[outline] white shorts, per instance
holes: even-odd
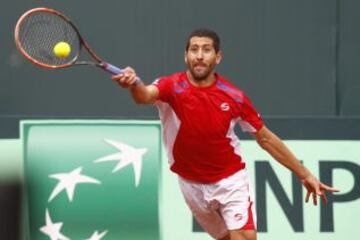
[[[179,181],[180,187],[186,202],[198,222],[206,232],[216,239],[222,238],[228,234],[228,230],[235,230],[239,229],[244,230],[256,230],[256,217],[255,208],[253,202],[253,196],[250,185],[249,177],[247,171],[244,169],[236,173],[215,183],[209,184],[203,184],[187,180],[183,178],[179,177]]]

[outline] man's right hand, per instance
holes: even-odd
[[[134,85],[138,78],[134,69],[128,66],[129,67],[127,67],[123,69],[123,73],[117,74],[119,75],[114,75],[111,77],[113,81],[117,82],[120,86],[124,88],[128,88],[133,85]]]

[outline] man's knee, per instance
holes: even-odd
[[[229,234],[224,237],[216,240],[230,240],[230,234]]]
[[[230,236],[230,240],[256,240],[257,238],[256,234],[257,235],[255,230],[231,230],[229,236]]]

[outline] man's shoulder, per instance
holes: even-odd
[[[232,82],[221,75],[219,74],[217,74],[217,84],[221,89],[221,87],[225,89],[223,90],[230,90],[235,91],[244,92],[241,88],[232,83]]]
[[[237,102],[243,102],[243,100],[246,94],[245,93],[242,89],[236,86],[231,82],[224,77],[218,74],[217,75],[217,81],[216,85],[219,89],[223,91],[229,95]]]
[[[174,91],[177,93],[181,93],[189,87],[187,80],[186,72],[177,72],[170,75],[157,78],[152,84],[158,87],[161,91],[165,90],[166,91]]]

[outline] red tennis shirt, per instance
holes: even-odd
[[[211,86],[205,87],[196,87],[190,83],[185,72],[181,72],[168,76],[157,79],[153,83],[159,89],[159,101],[156,102],[163,128],[163,138],[165,147],[167,152],[171,170],[186,179],[202,183],[213,183],[231,175],[246,166],[241,157],[240,142],[239,138],[235,135],[234,128],[236,124],[240,124],[243,131],[251,132],[255,132],[263,126],[263,121],[244,92],[234,86],[228,81],[218,74],[216,74],[216,80]]]

